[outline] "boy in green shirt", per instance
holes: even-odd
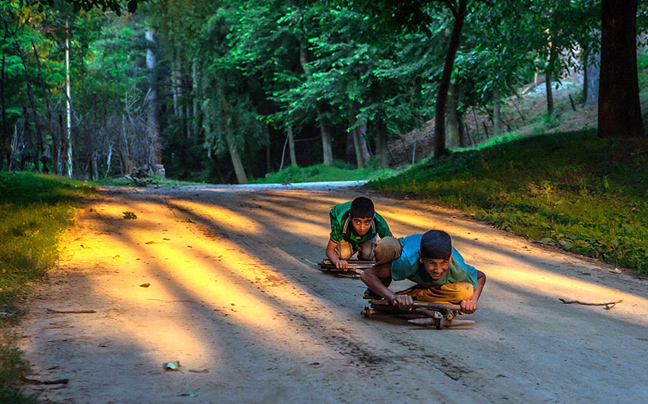
[[[370,288],[367,294],[370,298],[375,294],[391,302],[391,304],[400,308],[411,308],[414,300],[442,303],[460,304],[462,313],[474,313],[477,309],[477,303],[486,281],[486,277],[484,273],[467,264],[457,250],[452,247],[450,236],[445,231],[433,230],[423,233],[397,239],[390,237],[381,240],[375,249],[376,265],[360,274],[361,280]],[[408,279],[418,284],[404,291],[396,293],[388,288],[392,280]]]
[[[330,237],[326,250],[326,255],[336,268],[348,270],[348,259],[358,252],[358,259],[365,260],[373,260],[377,234],[382,238],[392,235],[388,225],[384,219],[375,211],[373,202],[369,198],[359,197],[351,201],[336,205],[330,211],[331,230]]]

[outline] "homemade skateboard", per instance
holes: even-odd
[[[370,306],[365,307],[361,313],[362,316],[367,317],[380,314],[408,318],[410,323],[426,327],[435,327],[440,330],[443,327],[452,327],[470,325],[474,324],[473,320],[458,319],[459,314],[461,307],[456,304],[433,303],[421,301],[415,301],[411,309],[401,309],[390,304],[387,300],[381,299],[369,299]]]
[[[347,270],[336,268],[331,262],[328,258],[318,263],[321,270],[325,272],[330,272],[342,277],[351,277],[355,278],[359,277],[362,272],[367,269],[371,268],[375,263],[374,261],[370,261],[353,259],[347,260],[348,264],[348,268]]]

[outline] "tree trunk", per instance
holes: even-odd
[[[68,177],[72,179],[73,173],[73,154],[71,136],[71,102],[70,79],[70,70],[69,55],[70,51],[69,38],[69,23],[66,19],[65,32],[65,41],[66,63],[66,114],[67,118],[66,133],[65,149],[67,157],[66,164]]]
[[[501,119],[501,110],[500,91],[500,87],[494,88],[493,101],[493,135],[498,136],[502,134]]]
[[[156,58],[154,50],[155,40],[154,38],[155,30],[151,28],[146,28],[145,34],[146,42],[150,45],[147,49],[146,63],[149,77],[149,89],[147,97],[148,117],[148,127],[149,147],[148,162],[149,168],[155,174],[159,174],[163,170],[161,154],[160,135],[160,129],[159,124],[157,98],[158,98],[157,89]]]
[[[48,127],[50,135],[53,137],[54,135],[53,113],[51,107],[48,90],[44,78],[42,71],[40,62],[40,58],[37,51],[34,39],[32,37],[31,42],[37,64],[37,68],[44,96],[46,103],[47,112],[48,116]],[[45,172],[49,171],[47,167],[47,158],[46,153],[41,152],[41,161],[43,165],[43,169]]]
[[[371,156],[371,151],[369,150],[369,146],[367,140],[366,131],[367,133],[367,122],[365,121],[359,126],[358,126],[357,130],[363,162],[365,166],[370,162]]]
[[[295,144],[292,125],[291,124],[288,128],[288,135],[287,133],[289,144],[289,151],[291,163],[292,166],[297,167],[297,164],[295,152]]]
[[[552,80],[551,75],[547,70],[546,75],[546,79],[545,84],[546,90],[547,112],[547,113],[550,117],[552,115],[554,110],[554,106],[552,88]]]
[[[454,69],[454,61],[458,50],[463,26],[466,14],[467,0],[459,0],[459,9],[452,8],[452,10],[455,20],[448,46],[442,75],[437,94],[435,109],[435,156],[447,154],[445,131],[445,119],[446,105],[451,78],[452,73]]]
[[[34,118],[34,123],[37,139],[37,150],[33,151],[35,160],[34,162],[36,171],[40,173],[41,169],[39,163],[39,156],[44,155],[43,137],[35,99],[29,77],[27,63],[25,59],[25,56],[14,32],[12,34],[15,45],[23,66],[26,86],[28,97]],[[28,111],[24,110],[26,122],[30,121]]]
[[[638,0],[602,0],[602,30],[598,125],[598,137],[641,137],[645,136],[641,113],[638,82],[636,48],[636,19]]]
[[[332,143],[330,134],[319,104],[315,105],[321,132],[323,153],[323,164],[331,166],[333,162]],[[300,41],[300,63],[308,80],[310,77],[310,70],[307,64],[307,60],[306,49]]]
[[[465,148],[470,146],[470,135],[464,122],[463,117],[461,113],[458,113],[458,123],[460,143],[460,147]]]
[[[21,153],[20,166],[20,170],[24,171],[28,160],[32,161],[36,170],[38,167],[38,161],[37,157],[34,153],[31,129],[29,118],[29,111],[26,105],[23,105],[24,126],[23,137],[23,150]]]
[[[552,78],[553,67],[556,63],[557,56],[558,58],[556,47],[552,40],[549,44],[549,59],[547,65],[545,69],[545,83],[546,93],[547,109],[547,113],[550,117],[554,111],[553,87]]]
[[[583,92],[584,106],[588,107],[598,104],[599,96],[600,57],[600,56],[600,52],[593,56],[593,63],[587,63],[584,72],[584,79]]]
[[[269,131],[267,125],[264,125],[263,128],[265,136],[266,142],[266,172],[268,173],[272,172],[271,151],[271,141]]]
[[[582,58],[583,72],[583,107],[589,107],[598,104],[599,90],[599,85],[600,65],[601,57],[600,52],[593,54],[590,49],[584,49]],[[596,29],[591,35],[600,41],[600,32]]]
[[[181,95],[182,91],[179,78],[180,74],[179,72],[180,68],[179,58],[177,55],[178,51],[176,47],[175,51],[176,55],[174,59],[171,63],[171,80],[172,96],[174,112],[174,116],[177,118],[180,118],[182,114],[182,109],[179,102]]]
[[[389,168],[388,150],[388,146],[387,141],[388,137],[386,124],[381,120],[376,120],[376,150],[377,164],[379,168]]]
[[[0,150],[0,171],[3,166],[3,158],[6,157],[7,161],[7,169],[10,170],[11,153],[8,120],[6,110],[5,85],[5,56],[3,53],[0,71],[0,98],[2,118],[2,130],[0,138],[0,146],[3,150]]]
[[[361,147],[360,136],[358,128],[357,127],[353,129],[352,129],[351,133],[353,138],[353,143],[355,152],[355,156],[358,170],[359,169],[363,169],[364,167],[364,162]]]
[[[195,56],[192,60],[192,88],[193,110],[193,122],[194,136],[196,136],[196,142],[198,142],[200,130],[199,107],[199,103],[198,88],[199,84],[198,65],[198,60]]]
[[[458,122],[457,115],[458,117],[456,98],[456,84],[451,82],[448,92],[447,113],[446,117],[447,121],[446,125],[447,127],[447,147],[451,148],[456,147],[460,145],[459,132]]]
[[[225,138],[228,148],[236,176],[239,184],[246,184],[248,181],[234,137],[230,130],[229,124],[231,117],[228,103],[224,95],[221,95],[221,101],[222,115],[224,122]]]

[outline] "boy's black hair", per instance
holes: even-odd
[[[452,253],[452,247],[451,238],[449,234],[443,231],[437,230],[430,230],[424,234],[421,240],[420,253],[423,258],[440,259],[449,259]]]
[[[350,209],[350,217],[355,218],[369,218],[374,216],[375,212],[374,205],[372,201],[368,198],[364,197],[358,197],[352,201]]]

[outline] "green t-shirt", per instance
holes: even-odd
[[[350,242],[360,244],[370,240],[379,235],[381,238],[389,236],[393,236],[386,221],[377,213],[374,214],[374,218],[371,229],[365,235],[359,239],[355,233],[351,222],[350,209],[352,201],[336,205],[331,209],[330,214],[331,230],[330,237],[334,242],[338,242],[343,239]]]
[[[399,280],[408,279],[415,282],[419,285],[427,287],[436,286],[459,282],[470,282],[475,288],[477,284],[477,269],[465,263],[463,258],[456,249],[452,248],[452,256],[449,264],[449,268],[445,275],[439,280],[433,280],[425,270],[423,265],[419,260],[419,253],[422,234],[418,234],[398,239],[403,246],[401,256],[392,262],[390,268],[392,279],[397,281]]]

